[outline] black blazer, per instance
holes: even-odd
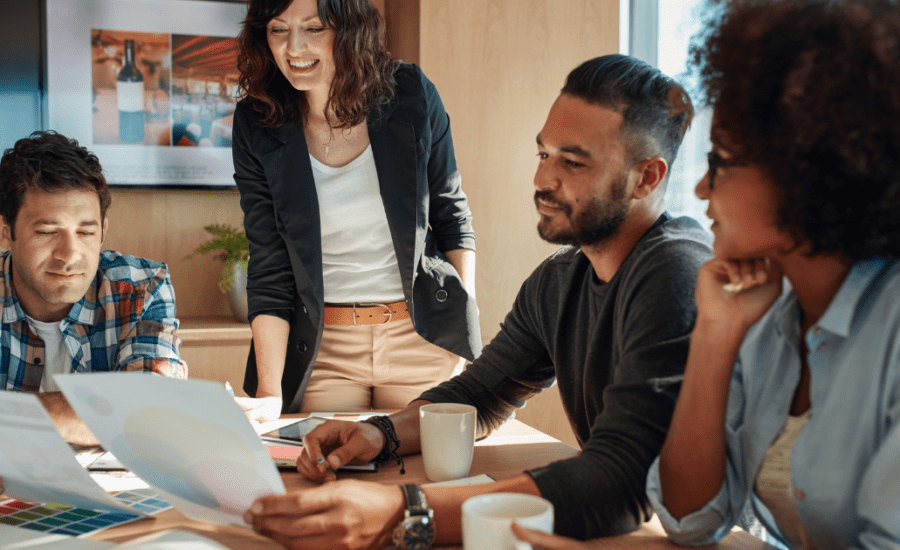
[[[456,166],[449,121],[436,89],[417,66],[399,63],[395,71],[396,93],[390,104],[369,114],[368,130],[386,214],[400,270],[404,294],[417,333],[430,342],[471,360],[480,353],[481,341],[475,300],[465,290],[458,274],[441,252],[461,248],[474,249],[471,215]],[[285,412],[297,412],[314,365],[323,329],[324,300],[320,222],[316,189],[301,120],[292,120],[277,128],[263,128],[259,116],[244,99],[238,105],[234,116],[233,159],[250,250],[247,291],[250,318],[263,313],[287,319],[291,326],[282,386]],[[255,350],[251,343],[243,389],[255,396],[257,385]]]

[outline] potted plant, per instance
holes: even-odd
[[[222,276],[218,283],[219,290],[228,295],[230,308],[235,317],[241,322],[248,322],[248,311],[246,291],[246,276],[249,257],[249,243],[243,230],[237,229],[227,224],[211,224],[203,229],[214,237],[200,244],[186,259],[191,259],[194,255],[220,251],[216,257],[224,262]]]

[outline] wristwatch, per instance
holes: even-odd
[[[428,508],[424,492],[420,486],[415,484],[405,484],[401,486],[406,502],[405,517],[393,531],[393,543],[402,550],[426,550],[430,548],[435,538],[435,532],[433,518],[433,510]]]

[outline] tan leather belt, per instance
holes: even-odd
[[[376,304],[325,305],[324,325],[376,325],[411,318],[405,301],[392,302],[394,303]]]

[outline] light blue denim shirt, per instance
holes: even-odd
[[[801,521],[821,550],[856,548],[900,549],[900,262],[877,259],[856,263],[823,316],[804,336],[809,350],[811,417],[793,446],[790,477],[795,491],[794,502]],[[726,426],[727,458],[726,479],[717,495],[701,509],[675,521],[663,505],[657,460],[650,469],[647,486],[649,498],[673,542],[685,545],[707,544],[723,538],[737,521],[748,494],[752,494],[759,468],[766,452],[784,425],[799,378],[800,309],[794,291],[787,287],[781,297],[749,332],[741,348],[730,386]],[[751,504],[765,527],[775,536],[782,539],[770,513],[754,494]]]

